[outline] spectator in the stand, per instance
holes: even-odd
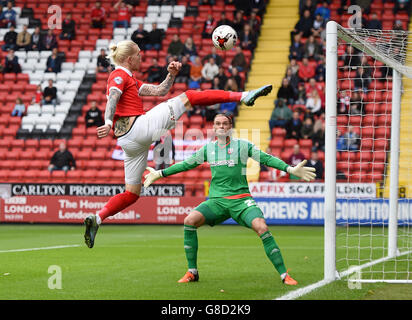
[[[275,127],[280,127],[284,128],[289,120],[292,119],[292,112],[290,108],[289,108],[284,100],[285,99],[279,99],[274,102],[275,107],[272,112],[269,122],[270,132]]]
[[[258,16],[257,16],[255,12],[251,12],[249,19],[248,18],[247,22],[250,26],[252,31],[256,34],[258,34],[260,30],[261,22],[261,18]]]
[[[61,142],[59,146],[59,150],[55,152],[51,159],[48,169],[51,172],[57,170],[63,170],[66,172],[70,170],[75,170],[76,165],[75,160],[72,154],[67,148],[65,142]]]
[[[297,88],[298,90],[298,85],[300,81],[299,77],[295,74],[293,74],[292,69],[288,67],[286,73],[285,77],[288,81],[291,86],[292,86],[294,92],[294,96],[296,100]]]
[[[400,11],[409,14],[410,10],[410,0],[395,0],[395,5],[393,11],[394,14],[398,14]]]
[[[343,135],[344,143],[344,150],[355,151],[357,151],[359,148],[359,144],[360,138],[358,134],[354,131],[354,127],[350,125],[349,124],[347,132]]]
[[[234,18],[232,22],[232,26],[235,31],[237,32],[238,36],[239,36],[242,31],[243,31],[245,23],[244,18],[243,20],[243,15],[242,11],[237,11],[235,14]]]
[[[325,59],[323,55],[322,55],[320,56],[319,57],[319,61],[317,67],[316,65],[315,74],[315,80],[318,82],[324,82],[325,80],[326,70]]]
[[[226,103],[221,103],[220,106],[220,111],[221,113],[225,113],[230,115],[233,116],[236,114],[237,110],[237,102],[228,102]],[[229,78],[224,88],[225,91],[231,91],[235,92],[239,91],[236,82],[233,78]]]
[[[17,36],[18,36],[17,32],[15,32],[15,28],[13,25],[9,28],[11,29],[4,35],[4,40],[3,38],[4,44],[2,47],[2,50],[5,51],[12,50],[16,50],[17,48],[17,43],[16,45],[17,40]]]
[[[158,29],[157,27],[157,23],[153,23],[152,26],[152,30],[148,33],[146,46],[146,50],[160,50],[161,48],[161,43],[163,38],[164,32],[162,29]]]
[[[297,22],[291,35],[297,34],[297,33],[301,35],[302,37],[307,38],[311,34],[311,30],[313,26],[313,20],[311,16],[311,14],[309,10],[304,10],[304,14],[300,18],[298,22]]]
[[[336,150],[339,151],[347,151],[347,149],[345,141],[344,136],[341,132],[340,130],[337,130],[337,131]]]
[[[63,40],[74,40],[76,35],[76,24],[72,17],[71,13],[68,13],[62,23],[62,31],[60,35],[60,39]]]
[[[319,57],[323,54],[323,50],[321,45],[317,42],[314,35],[310,35],[304,46],[303,50],[304,56],[308,57],[309,59],[318,60],[319,60]]]
[[[184,45],[184,47],[183,54],[189,56],[189,60],[193,63],[194,62],[196,57],[197,57],[197,50],[193,40],[191,37],[188,37],[185,42]]]
[[[344,61],[344,67],[345,69],[349,69],[354,68],[360,65],[361,65],[361,61],[359,55],[353,46],[348,45],[344,54],[342,57]]]
[[[211,7],[211,6],[215,5],[215,0],[199,0],[199,5],[203,5],[205,6],[207,5]]]
[[[295,166],[304,160],[305,160],[305,157],[303,153],[301,153],[299,144],[295,144],[293,147],[293,152],[291,156],[290,156],[288,160],[288,164],[292,166]],[[290,180],[299,180],[300,178],[291,174],[289,176]]]
[[[227,103],[222,103],[220,104],[220,108],[219,112],[222,113],[228,114],[232,116],[234,116],[237,111],[237,103],[235,102],[225,102]]]
[[[405,31],[405,29],[404,28],[401,20],[395,20],[394,25],[393,23],[393,28],[391,29],[396,30]]]
[[[322,4],[318,7],[316,9],[314,13],[315,17],[319,13],[326,22],[329,21],[330,17],[331,11],[329,8],[329,6],[328,1],[322,1]]]
[[[352,115],[362,115],[361,97],[358,91],[354,91],[352,94],[350,101],[350,108],[349,113]]]
[[[31,36],[31,40],[30,47],[31,45],[31,50],[36,51],[40,51],[44,49],[42,47],[43,43],[43,35],[42,37],[40,27],[36,27],[32,35]]]
[[[212,82],[214,77],[219,73],[219,68],[215,62],[214,58],[211,57],[207,63],[205,64],[204,65],[201,72],[202,74],[202,81],[205,82]]]
[[[151,83],[160,83],[162,78],[163,78],[163,67],[158,64],[158,60],[155,58],[153,58],[152,61],[152,65],[148,68],[147,72],[148,74],[147,81]]]
[[[44,88],[43,95],[42,105],[47,104],[52,104],[55,106],[57,103],[57,91],[56,87],[54,87],[52,78],[48,80],[48,86]]]
[[[292,73],[298,75],[299,67],[299,65],[296,59],[294,58],[292,58],[289,63],[288,68],[291,68],[292,69]]]
[[[303,82],[299,82],[298,85],[296,96],[295,104],[299,104],[302,105],[306,104],[306,100],[307,98],[305,85]]]
[[[163,136],[157,141],[155,143],[153,151],[153,159],[155,163],[155,169],[158,170],[164,169],[172,165],[175,158],[175,148],[171,133]]]
[[[238,70],[235,68],[234,67],[231,71],[231,78],[233,78],[236,82],[239,89],[243,89],[242,84],[242,79],[239,74]]]
[[[139,27],[133,33],[131,37],[131,40],[136,43],[139,47],[139,48],[144,49],[147,43],[148,32],[144,29],[144,25],[143,24],[139,24]]]
[[[304,122],[301,129],[300,135],[302,139],[312,139],[312,138],[314,134],[313,127],[313,123],[312,118],[308,117],[304,120]]]
[[[251,0],[249,5],[250,5],[251,12],[253,12],[257,14],[257,15],[261,17],[264,14],[266,5],[266,1],[264,0]]]
[[[203,65],[202,65],[200,57],[197,56],[194,61],[195,62],[191,63],[190,73],[189,88],[194,89],[200,88],[200,84],[202,77],[202,71]]]
[[[306,109],[309,113],[312,116],[316,115],[318,116],[323,112],[321,107],[322,105],[321,100],[319,96],[319,94],[317,90],[312,90],[306,101]]]
[[[31,104],[41,104],[42,98],[43,98],[43,94],[42,89],[40,84],[38,84],[34,96],[32,97]]]
[[[98,0],[95,4],[95,5],[91,12],[91,24],[92,28],[99,28],[101,29],[105,27],[106,17],[106,13],[105,9],[101,6],[101,2],[99,1]]]
[[[46,65],[47,65],[46,72],[52,72],[57,73],[61,72],[61,66],[62,62],[59,56],[58,57],[58,52],[57,48],[55,48],[52,50],[52,54],[48,57]]]
[[[211,53],[207,55],[202,59],[202,63],[205,64],[210,58],[214,58],[216,64],[220,67],[223,61],[222,57],[218,54],[217,55],[217,51],[216,47],[212,46],[211,47]]]
[[[25,104],[23,102],[21,98],[17,98],[16,101],[16,103],[14,109],[12,111],[11,116],[15,116],[22,117],[24,114],[26,110]]]
[[[319,158],[318,152],[311,151],[311,159],[307,162],[306,166],[315,168],[316,178],[320,180],[323,179],[323,175],[324,171],[323,165]]]
[[[44,50],[51,51],[52,49],[57,48],[57,41],[56,37],[53,33],[53,29],[49,29],[46,36],[43,37],[43,42],[42,47]]]
[[[350,96],[347,91],[340,91],[340,96],[338,101],[337,112],[339,114],[348,114],[350,109],[350,104],[351,100]]]
[[[241,48],[242,47],[236,46],[236,54],[232,60],[231,62],[231,66],[232,68],[236,68],[239,72],[245,71],[247,67],[247,63],[246,58]]]
[[[305,82],[309,81],[309,79],[314,77],[315,75],[315,68],[313,65],[309,64],[309,61],[307,57],[303,57],[302,62],[299,62],[299,70],[298,75],[301,80]]]
[[[8,2],[7,3],[7,8],[2,11],[0,15],[0,21],[3,27],[5,28],[9,28],[12,26],[16,27],[16,22],[17,14],[15,10],[13,8],[13,3],[14,2],[10,1]]]
[[[283,78],[281,87],[278,90],[277,94],[277,98],[284,98],[282,99],[286,100],[287,104],[293,104],[295,97],[295,92],[293,88],[289,83],[289,81],[287,78]]]
[[[292,119],[291,119],[287,122],[285,126],[286,132],[286,139],[295,139],[299,140],[300,138],[300,134],[302,126],[302,122],[300,118],[299,112],[295,111],[294,111],[292,115]]]
[[[371,13],[371,17],[370,19],[367,23],[367,25],[366,25],[368,29],[375,29],[382,30],[382,23],[378,18],[377,14],[374,12]]]
[[[356,75],[354,81],[355,90],[361,90],[366,93],[368,92],[368,89],[371,82],[368,72],[369,74],[368,69],[364,69],[363,67],[359,66],[356,71]]]
[[[325,123],[323,120],[321,128],[315,131],[313,136],[312,139],[312,151],[324,151],[325,149]]]
[[[183,53],[184,48],[184,44],[181,41],[178,34],[174,34],[171,42],[168,48],[168,52],[167,50],[168,55],[175,57],[179,59]]]
[[[16,74],[21,72],[21,67],[18,61],[18,57],[14,55],[14,50],[9,50],[9,51],[5,58],[5,63],[3,71],[3,73],[16,73]]]
[[[210,39],[212,35],[213,31],[216,27],[216,22],[211,13],[209,13],[205,22],[204,23],[202,33],[202,38],[205,39]]]
[[[18,50],[22,49],[26,51],[29,51],[31,47],[30,45],[31,41],[31,34],[27,31],[28,27],[29,26],[25,25],[23,27],[23,31],[19,33],[18,33],[16,41],[17,49]]]
[[[289,48],[289,60],[293,59],[301,61],[300,60],[302,59],[304,50],[304,47],[301,42],[301,35],[297,33],[293,36],[293,40]]]
[[[180,83],[188,83],[190,76],[191,67],[189,63],[188,59],[186,56],[182,56],[181,63],[182,65],[179,73],[176,78],[175,82]]]
[[[322,32],[324,31],[326,27],[326,23],[322,16],[319,14],[318,13],[315,17],[311,30],[313,36],[314,35],[316,37],[320,37]]]
[[[101,49],[100,54],[97,58],[97,62],[96,73],[103,72],[111,72],[112,70],[112,69],[110,61],[107,57],[105,49]]]
[[[221,17],[219,21],[217,21],[216,26],[217,27],[223,25],[227,25],[232,26],[232,21],[228,19],[227,20],[226,14],[223,10],[221,13]]]
[[[85,123],[87,128],[95,126],[98,127],[103,125],[104,123],[101,110],[97,108],[97,104],[96,101],[92,101],[90,109],[86,112],[85,119]]]
[[[227,79],[228,79],[226,73],[225,75],[225,70],[221,65],[219,68],[219,72],[217,76],[219,79],[219,83],[221,87],[221,90],[223,90],[225,83],[226,85]]]
[[[243,50],[248,50],[253,51],[256,46],[256,38],[252,31],[249,24],[245,24],[242,32],[240,33],[239,38],[240,44],[239,44]]]
[[[115,21],[113,21],[113,28],[123,27],[124,28],[128,28],[130,22],[131,12],[133,8],[130,4],[126,4],[123,0],[119,0],[114,6],[115,11],[117,11],[117,17]]]
[[[316,1],[310,0],[300,0],[299,3],[299,16],[303,16],[305,10],[309,10],[311,16],[314,16],[316,8]]]

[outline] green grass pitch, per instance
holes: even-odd
[[[169,300],[233,300],[268,300],[277,298],[293,290],[309,285],[322,279],[323,275],[323,227],[283,226],[269,226],[281,250],[287,267],[291,269],[290,273],[300,284],[296,287],[288,287],[282,284],[278,275],[266,256],[260,240],[254,232],[239,226],[227,226],[203,227],[198,230],[199,243],[198,264],[201,279],[198,283],[178,284],[177,280],[184,274],[187,268],[183,245],[183,226],[126,225],[122,226],[104,225],[99,229],[94,249],[87,248],[83,241],[84,225],[34,225],[2,224],[0,228],[0,299],[52,299]],[[300,299],[412,299],[412,290],[409,285],[363,284],[361,290],[349,290],[346,281],[338,281],[304,296]],[[48,268],[52,265],[60,266],[62,289],[48,289],[49,278],[54,274],[48,274]],[[48,247],[63,245],[80,245],[76,247],[46,250],[5,252],[9,250]]]

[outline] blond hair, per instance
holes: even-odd
[[[114,43],[110,44],[109,48],[110,52],[108,56],[109,59],[116,65],[122,64],[125,60],[128,57],[134,54],[137,46],[134,41],[128,40],[124,40],[122,41],[121,41],[116,44]]]

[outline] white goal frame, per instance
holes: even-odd
[[[324,281],[329,282],[336,280],[390,259],[410,253],[406,252],[400,253],[397,247],[398,210],[399,160],[400,136],[400,111],[402,82],[401,75],[403,74],[412,79],[412,74],[403,66],[391,59],[380,55],[370,46],[366,43],[360,49],[393,69],[391,140],[390,145],[390,180],[389,203],[388,242],[387,256],[347,270],[338,274],[336,267],[336,161],[337,103],[338,37],[344,39],[356,39],[356,35],[350,33],[350,29],[346,29],[333,21],[328,21],[326,29],[326,46],[325,113],[325,195],[324,218]],[[412,280],[392,280],[388,279],[366,280],[359,279],[348,281],[358,282],[412,283]]]

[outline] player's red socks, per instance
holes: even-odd
[[[135,202],[136,202],[139,197],[137,194],[127,191],[124,192],[116,195],[111,198],[104,207],[100,210],[98,214],[100,217],[102,221],[108,217],[113,215],[121,211],[127,207]]]
[[[235,92],[220,90],[206,90],[202,91],[188,90],[185,93],[188,99],[192,106],[204,106],[213,105],[218,103],[233,102],[240,102],[242,96],[242,92]]]

